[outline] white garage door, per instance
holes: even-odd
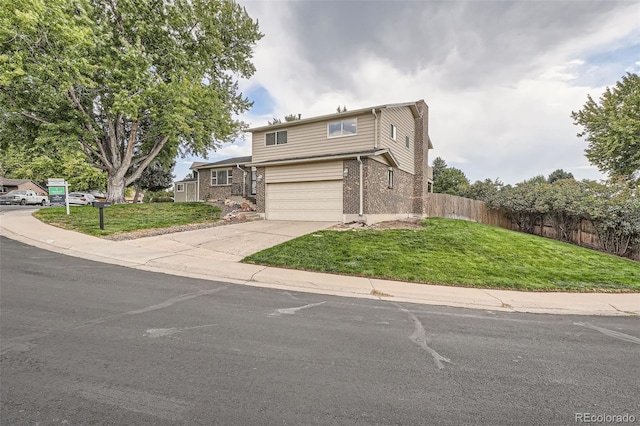
[[[343,209],[343,189],[341,180],[329,181],[300,182],[290,183],[266,183],[266,216],[268,220],[288,220],[341,222]]]

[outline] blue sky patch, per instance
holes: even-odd
[[[262,115],[267,115],[271,113],[274,107],[274,101],[267,89],[262,86],[258,85],[257,86],[253,86],[247,90],[246,95],[254,104],[250,111],[252,114],[261,116]]]

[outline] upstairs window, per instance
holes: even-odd
[[[410,140],[409,136],[406,136],[405,139],[405,144],[406,148],[410,148]]]
[[[282,131],[270,132],[265,134],[265,143],[267,146],[274,145],[286,144],[287,142],[287,132],[288,131],[284,130]]]
[[[212,170],[211,175],[211,186],[232,185],[232,170],[217,170],[219,171]]]
[[[391,124],[390,127],[390,135],[391,139],[395,141],[397,136],[397,129],[395,125]]]
[[[357,134],[357,121],[356,117],[351,119],[347,119],[335,121],[331,122],[327,124],[327,137],[330,138],[349,136]]]

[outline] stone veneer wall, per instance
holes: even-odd
[[[256,212],[261,213],[265,213],[265,167],[256,167],[256,176],[257,178],[261,176],[263,178],[256,180]]]
[[[203,201],[210,200],[223,200],[229,198],[232,194],[232,185],[211,186],[211,170],[221,170],[219,169],[206,169],[199,172],[199,200]],[[242,183],[242,175],[240,170],[235,169],[232,173],[232,183],[238,178]]]
[[[343,214],[359,214],[359,162],[355,159],[350,160],[344,160],[343,167],[348,170],[348,175],[343,178]]]
[[[388,188],[388,166],[372,159],[366,158],[362,160],[364,168],[363,173],[364,186],[363,207],[363,214],[411,214],[413,206],[412,200],[414,175],[394,167],[394,181],[393,188]],[[357,160],[344,160],[344,168],[348,170],[348,176],[343,179],[343,214],[359,214],[359,164]]]
[[[422,215],[427,213],[428,208],[427,195],[428,186],[427,179],[426,169],[428,165],[428,107],[424,100],[417,101],[417,106],[423,116],[415,119],[414,154],[414,161],[415,175],[413,189],[413,203],[412,210],[414,214]]]
[[[393,167],[393,188],[388,187],[388,166],[372,159],[365,159],[364,182],[364,214],[408,214],[412,213],[413,203],[412,197],[413,191],[414,175]]]

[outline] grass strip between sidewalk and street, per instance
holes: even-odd
[[[343,231],[322,231],[297,238],[247,257],[242,262],[287,268],[404,281],[434,284],[533,291],[618,292],[640,292],[640,263],[550,239],[467,221],[441,218],[429,218],[424,221],[422,229],[394,229],[382,230],[362,229]]]
[[[34,213],[35,217],[47,224],[96,236],[107,236],[144,230],[194,224],[215,223],[220,221],[221,208],[203,203],[143,203],[139,204],[116,204],[103,209],[104,223],[104,231],[99,228],[99,209],[91,206],[70,206],[70,215],[66,215],[66,207],[54,207],[41,209]]]

